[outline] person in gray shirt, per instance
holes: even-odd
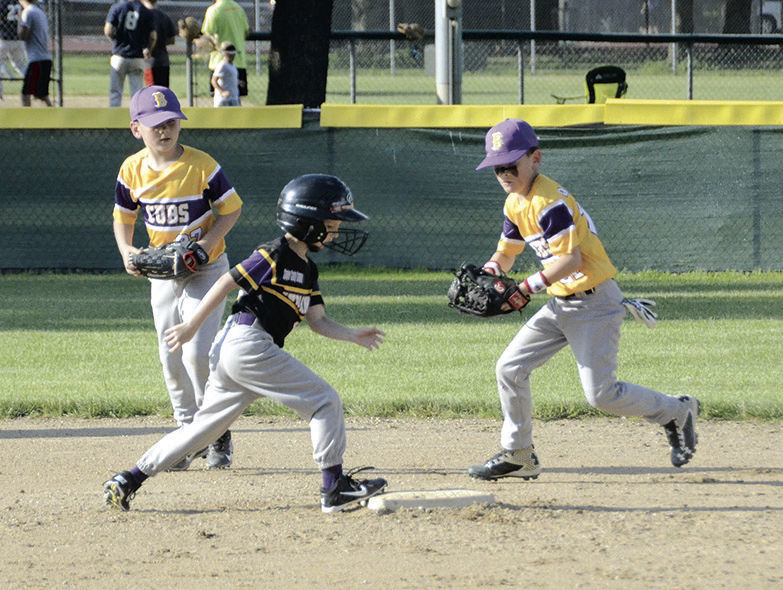
[[[20,20],[18,32],[19,39],[24,41],[28,63],[25,73],[22,91],[22,106],[31,106],[31,96],[46,103],[47,106],[52,106],[48,89],[50,80],[52,64],[52,57],[48,49],[48,20],[45,13],[38,6],[38,0],[18,0],[23,8]]]

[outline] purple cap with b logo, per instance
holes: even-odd
[[[181,111],[180,104],[174,92],[163,86],[153,85],[142,88],[133,95],[130,102],[130,115],[131,121],[137,121],[147,127],[155,127],[173,119],[188,119]]]
[[[486,133],[485,146],[486,156],[476,169],[477,170],[497,166],[508,166],[526,155],[531,148],[538,147],[538,138],[532,127],[526,122],[520,119],[512,119],[508,118],[494,126]]]

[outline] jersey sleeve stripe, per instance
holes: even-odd
[[[140,198],[139,201],[144,204],[175,204],[184,202],[199,201],[203,199],[203,195],[200,194],[196,195],[183,196],[171,197],[158,197],[149,199],[145,198]]]
[[[523,239],[521,233],[516,225],[506,216],[504,216],[503,228],[502,230],[501,239],[513,243],[523,243]]]
[[[537,221],[539,226],[543,229],[543,235],[546,240],[550,241],[576,228],[571,210],[563,200],[558,200],[545,208],[539,213]]]
[[[260,288],[258,285],[240,263],[235,266],[235,269],[239,272],[241,276],[253,290],[256,291]]]

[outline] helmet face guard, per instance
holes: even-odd
[[[341,228],[336,232],[329,232],[336,236],[331,241],[324,243],[324,247],[348,256],[352,256],[360,250],[368,238],[369,233],[365,231],[352,228]]]

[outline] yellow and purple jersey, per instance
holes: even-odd
[[[559,257],[570,253],[578,246],[581,252],[582,264],[580,270],[555,283],[546,290],[549,294],[555,296],[564,296],[590,289],[614,276],[616,272],[598,236],[592,219],[567,190],[551,179],[539,174],[535,179],[526,198],[513,192],[507,196],[504,208],[504,225],[496,251],[514,258],[521,253],[526,245],[532,247],[545,269]]]
[[[113,217],[116,222],[132,226],[136,221],[139,209],[143,211],[145,224],[151,246],[158,246],[172,241],[182,234],[196,241],[202,238],[215,223],[214,209],[220,215],[232,213],[241,207],[242,201],[220,166],[211,156],[197,149],[183,146],[184,151],[178,161],[161,171],[151,170],[147,164],[148,149],[144,148],[124,161],[119,172],[115,188],[115,204]],[[226,243],[222,239],[209,254],[211,262],[224,252]]]

